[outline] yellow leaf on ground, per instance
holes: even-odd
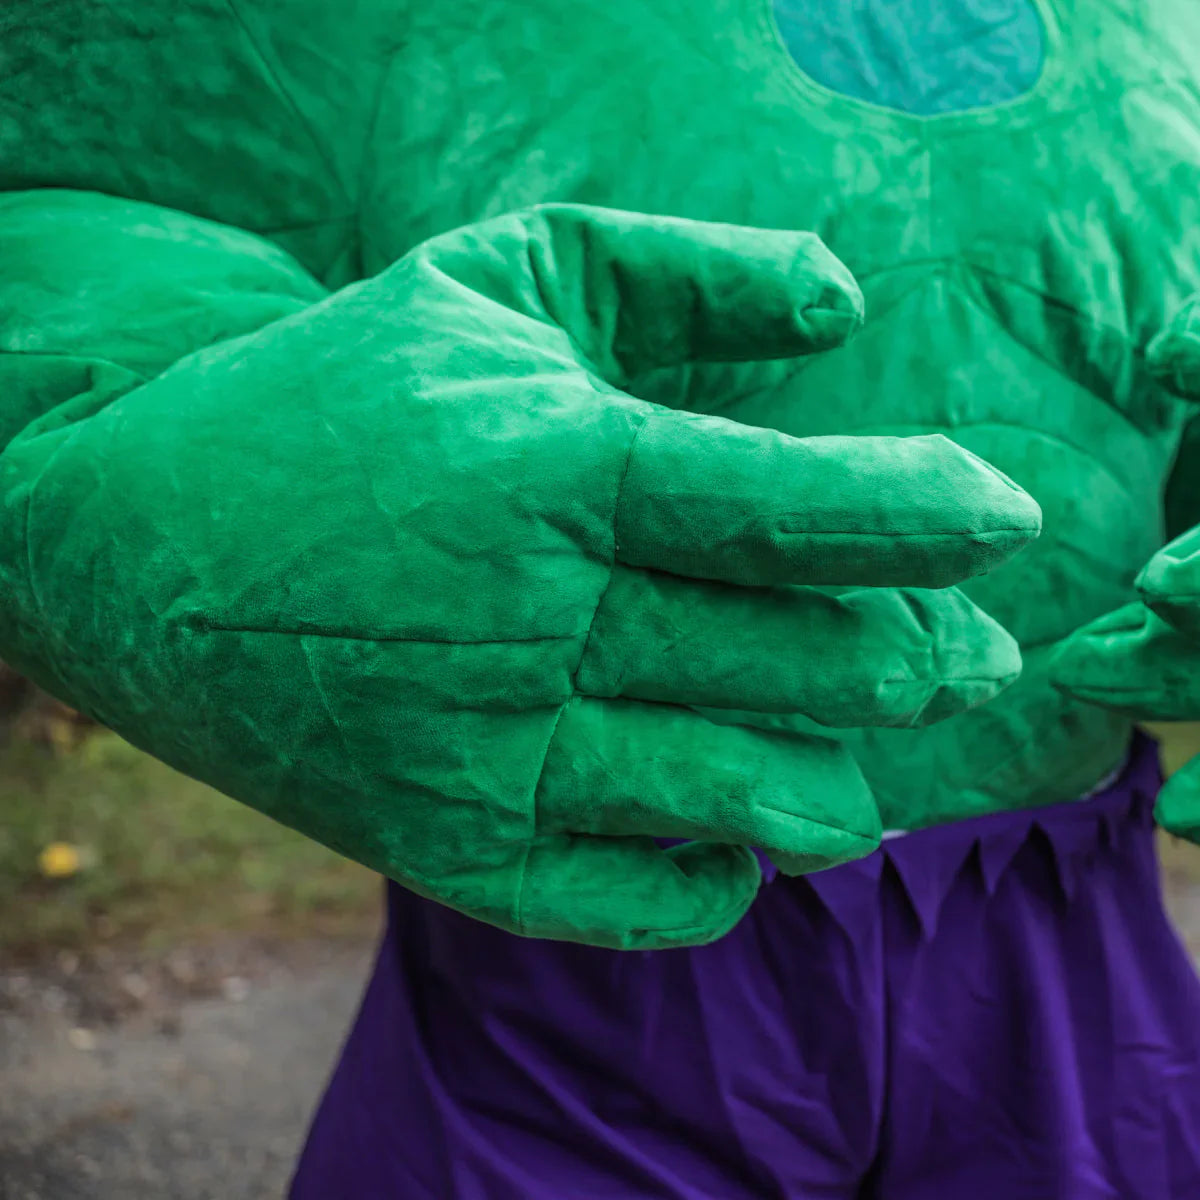
[[[54,879],[70,877],[79,871],[81,864],[81,857],[77,848],[69,843],[55,842],[46,846],[38,855],[38,865],[43,876]]]

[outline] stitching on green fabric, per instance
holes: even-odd
[[[1112,335],[1129,348],[1131,352],[1140,356],[1143,350],[1129,335],[1128,331],[1104,321],[1098,320],[1075,305],[1017,277],[1003,272],[958,253],[947,253],[914,258],[855,273],[860,283],[885,275],[902,272],[914,268],[940,265],[961,267],[967,275],[986,276],[994,281],[1013,287],[1077,318],[1081,324]],[[996,313],[984,304],[969,287],[963,289],[963,294],[986,316],[993,320],[1005,332],[1012,336],[1011,331],[997,319]],[[928,275],[913,280],[913,285],[895,298],[893,305],[902,301],[928,281]],[[1061,374],[1063,369],[1049,359],[1041,359]],[[1033,349],[1018,341],[1023,346],[1038,357]]]
[[[585,635],[583,647],[576,668],[572,675],[572,688],[577,689],[578,676],[586,659],[596,622],[604,600],[612,586],[618,565],[618,553],[620,541],[617,526],[623,493],[632,464],[636,445],[641,434],[653,414],[653,409],[642,414],[642,418],[631,440],[625,463],[617,485],[612,521],[613,537],[612,559],[608,579],[599,596]]]
[[[955,538],[987,536],[1004,533],[1028,533],[1030,526],[1006,527],[980,531],[972,529],[940,532],[885,533],[790,526],[781,523],[777,526],[780,533],[792,535],[825,536],[890,541],[905,539],[923,540],[937,538]]]
[[[1062,447],[1084,458],[1097,467],[1128,497],[1133,497],[1133,489],[1115,473],[1111,466],[1090,452],[1061,436],[1019,421],[1007,419],[1001,420],[960,421],[953,424],[953,430],[998,428],[1016,430]],[[946,426],[936,424],[907,422],[903,423],[888,422],[881,426],[854,426],[846,428],[840,436],[871,435],[872,431],[881,428],[888,430],[915,430],[938,433],[943,432]]]
[[[296,119],[328,172],[330,179],[338,188],[347,202],[352,200],[337,173],[322,141],[317,137],[314,129],[268,59],[238,6],[238,0],[225,0],[226,5],[246,38],[281,99]]]
[[[225,0],[226,6],[248,42],[281,99],[296,119],[327,172],[330,180],[339,191],[348,206],[355,206],[355,198],[351,196],[337,172],[332,159],[322,141],[317,136],[315,130],[267,57],[238,6],[238,0]],[[361,264],[361,251],[358,258]]]
[[[877,846],[877,839],[865,835],[828,821],[824,821],[785,810],[772,805],[759,803],[756,808],[761,811],[768,812],[787,817],[792,821],[822,829],[827,829],[848,835],[873,847]]]
[[[373,98],[363,140],[356,182],[356,194],[353,198],[354,204],[353,220],[358,242],[357,251],[357,272],[360,277],[365,275],[365,252],[369,243],[384,263],[388,265],[397,260],[389,260],[388,254],[380,252],[372,237],[368,237],[365,227],[363,209],[368,168],[369,152],[374,144],[385,93],[399,54],[399,47],[391,52],[380,74],[380,80]]]
[[[571,676],[572,694],[560,707],[554,719],[531,795],[531,813],[533,833],[522,860],[514,915],[518,930],[525,931],[524,909],[527,886],[527,870],[539,826],[538,818],[539,798],[549,756],[559,726],[567,708],[578,699],[577,679],[584,662],[598,615],[604,599],[612,585],[616,570],[618,545],[617,522],[623,491],[631,467],[636,445],[642,431],[653,414],[651,410],[641,414],[641,420],[633,434],[615,493],[612,518],[613,540],[612,556],[608,578],[599,595],[585,635],[579,659]]]
[[[23,534],[24,551],[29,590],[34,603],[39,624],[39,633],[42,637],[51,668],[61,681],[67,678],[60,666],[57,655],[51,652],[50,647],[60,641],[59,636],[51,632],[52,627],[47,621],[46,609],[36,581],[32,550],[32,521],[33,505],[36,491],[41,482],[49,472],[58,458],[73,442],[84,427],[84,422],[78,422],[54,450],[29,486],[26,501]]]
[[[58,359],[66,362],[105,365],[123,370],[136,377],[140,383],[149,382],[149,377],[123,364],[111,359],[87,355],[80,355],[68,351],[49,349],[32,350],[9,347],[0,345],[0,356],[11,356]]]
[[[916,258],[855,273],[860,284],[881,276],[929,266],[961,267],[967,276],[985,276],[994,282],[1014,288],[1074,317],[1080,324],[1112,337],[1136,359],[1145,360],[1145,349],[1131,338],[1126,330],[1093,318],[1074,305],[1012,276],[957,255],[936,255]],[[970,285],[960,289],[964,298],[1017,346],[1058,375],[1065,378],[1112,410],[1142,436],[1143,429],[1109,397],[1095,391],[1066,370],[1064,366],[1017,337]],[[724,402],[705,411],[713,415],[722,415],[755,397],[778,392],[796,383],[804,372],[820,356],[804,356],[789,360],[791,366],[779,378],[731,396]],[[930,276],[922,275],[901,292],[891,297],[891,303],[883,310],[884,314],[903,302],[927,283]],[[679,367],[658,367],[639,375],[631,384],[635,395],[639,385],[676,371]],[[697,367],[736,365],[738,360],[707,360],[690,366]],[[1167,390],[1159,383],[1159,391]],[[689,386],[688,404],[692,394]]]
[[[515,926],[521,933],[526,934],[525,903],[528,886],[529,861],[538,842],[538,826],[539,797],[551,747],[567,708],[579,698],[573,694],[559,707],[553,721],[536,779],[531,792],[530,807],[530,819],[531,829],[528,841],[524,848],[518,873],[517,893],[513,905]]]
[[[1011,420],[1003,421],[980,421],[957,423],[954,429],[979,428],[1001,428],[1016,429],[1028,435],[1062,447],[1087,460],[1104,474],[1129,498],[1133,498],[1134,490],[1130,484],[1118,476],[1110,464],[1091,452],[1060,435],[1024,423]]]
[[[355,780],[363,791],[370,791],[357,757],[352,751],[343,726],[338,719],[326,688],[319,678],[319,673],[313,657],[313,649],[302,636],[300,640],[300,651],[314,691],[329,722],[336,734],[345,761],[349,764]]]
[[[1162,699],[1161,691],[1156,687],[1147,685],[1143,686],[1127,686],[1095,684],[1075,684],[1067,682],[1060,686],[1076,697],[1099,697],[1118,698],[1129,702],[1138,701],[1140,706],[1151,712],[1155,710],[1156,703]]]
[[[518,309],[509,309],[530,318],[560,333],[574,352],[579,364],[585,367],[605,384],[619,392],[624,392],[626,381],[622,371],[620,383],[611,383],[593,357],[555,313],[543,284],[543,270],[534,252],[539,246],[530,227],[530,221],[534,216],[541,222],[548,243],[553,244],[549,224],[539,208],[544,206],[535,206],[530,213],[521,215],[521,224],[526,234],[525,253],[531,281],[544,314],[544,319],[534,314],[523,313]]]
[[[1013,328],[1001,320],[998,315],[970,285],[970,275],[986,277],[1007,285],[1027,295],[1032,295],[1046,304],[1069,314],[1085,326],[1114,336],[1133,358],[1145,362],[1145,348],[1138,345],[1130,338],[1127,331],[1090,317],[1076,307],[1024,282],[982,266],[972,264],[964,259],[955,259],[955,264],[966,269],[967,278],[961,293],[970,303],[1014,344],[1058,374],[1065,377],[1110,408],[1141,436],[1146,432],[1116,402],[1115,397],[1102,394],[1089,387],[1036,347],[1018,338]]]
[[[949,253],[917,257],[856,272],[855,277],[860,284],[879,277],[920,268],[940,265],[961,267],[969,275],[985,276],[999,283],[1013,287],[1077,318],[1080,323],[1113,336],[1138,357],[1144,357],[1144,350],[1125,330],[1105,321],[1098,320],[1071,303],[1013,276],[959,254]],[[997,315],[969,287],[963,289],[963,295],[1012,338],[1012,332],[997,319]],[[923,275],[913,280],[912,286],[893,297],[889,310],[928,283],[929,276]],[[791,375],[798,374],[809,365],[809,358],[798,359]],[[1066,373],[1050,359],[1043,358],[1044,362],[1060,374]],[[1016,342],[1038,358],[1036,351],[1014,338]]]
[[[273,629],[264,627],[225,625],[204,619],[200,614],[193,614],[189,626],[194,632],[205,632],[294,637],[368,642],[474,646],[523,644],[575,640],[581,635],[577,632],[568,634],[525,637],[483,639],[463,639],[371,633],[347,632],[331,630],[290,628]]]
[[[878,686],[899,688],[906,687],[914,688],[928,686],[941,688],[962,683],[994,683],[1004,679],[1016,678],[1015,674],[1000,676],[993,675],[973,676],[947,676],[922,678],[898,676],[887,678],[881,681]]]

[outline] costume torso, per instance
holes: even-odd
[[[774,15],[769,0],[572,6],[527,1],[500,6],[488,22],[456,16],[456,5],[422,5],[380,108],[364,210],[384,260],[403,249],[406,240],[546,198],[765,226],[814,229],[853,270],[867,296],[867,330],[844,351],[783,366],[703,368],[646,379],[637,388],[646,397],[796,434],[945,432],[1013,477],[1036,497],[1046,514],[1043,538],[1011,564],[966,589],[1022,642],[1026,672],[1010,692],[983,708],[920,732],[884,731],[855,736],[858,756],[891,824],[925,824],[993,807],[1070,798],[1094,783],[1124,749],[1122,719],[1063,699],[1044,680],[1048,651],[1063,635],[1130,598],[1133,577],[1161,542],[1161,493],[1185,411],[1150,383],[1140,361],[1145,345],[1176,306],[1200,285],[1200,101],[1175,52],[1200,67],[1200,25],[1159,2],[1139,28],[1097,0],[1046,4],[1042,63],[1030,89],[1001,105],[924,116],[887,109],[818,84],[789,55],[776,20],[803,46],[797,22],[810,7],[816,38],[824,32],[822,4],[794,4]],[[441,85],[402,101],[417,64]]]
[[[382,268],[428,235],[542,200],[568,201],[768,227],[816,230],[854,272],[866,295],[868,327],[847,349],[797,363],[674,370],[635,381],[638,395],[796,434],[944,432],[1009,474],[1044,507],[1044,536],[1008,566],[966,588],[1023,643],[1026,673],[1000,700],[927,730],[850,734],[889,824],[912,828],[991,809],[1071,799],[1093,784],[1123,753],[1129,725],[1120,717],[1061,698],[1044,680],[1049,648],[1081,624],[1130,600],[1133,577],[1162,541],[1162,492],[1189,410],[1152,384],[1143,367],[1144,346],[1186,296],[1200,288],[1200,23],[1187,0],[1036,0],[1008,5],[1037,39],[1036,53],[996,67],[1012,96],[973,108],[960,71],[948,92],[931,83],[904,112],[831,87],[846,63],[844,46],[826,63],[804,50],[828,35],[835,7],[822,2],[634,0],[510,0],[471,9],[443,0],[369,0],[345,10],[311,0],[246,0],[235,7],[197,3],[137,40],[142,5],[118,5],[88,21],[118,25],[130,42],[131,73],[164,71],[160,122],[121,127],[108,154],[49,141],[47,161],[8,171],[6,187],[48,182],[135,195],[269,233],[333,285]],[[98,33],[65,34],[55,25],[70,63]]]

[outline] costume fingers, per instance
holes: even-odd
[[[1042,517],[1036,502],[1001,473],[944,437],[829,437],[799,439],[709,416],[651,409],[634,444],[616,510],[617,559],[627,564],[745,585],[800,584],[943,587],[988,570],[1036,538]]]
[[[822,738],[771,733],[735,726],[717,726],[691,710],[664,705],[580,697],[565,707],[548,751],[537,796],[538,833],[586,833],[607,836],[638,834],[755,846],[765,850],[782,871],[802,874],[863,856],[876,848],[881,830],[876,806],[854,760],[842,746]]]
[[[1010,636],[959,591],[864,589],[834,597],[806,588],[768,589],[742,588],[617,566],[597,611],[576,683],[581,691],[599,697],[622,697],[676,704],[802,714],[830,727],[907,726],[930,723],[990,699],[1017,677],[1021,666],[1019,648]]]
[[[551,204],[479,223],[427,244],[423,251],[440,270],[503,305],[553,323],[566,331],[587,365],[617,388],[631,376],[654,368],[704,360],[761,360],[802,355],[840,344],[862,323],[863,298],[848,269],[811,233],[760,229],[566,204]]]
[[[1080,699],[1119,711],[1143,720],[1178,721],[1195,719],[1200,712],[1200,645],[1179,632],[1142,603],[1134,603],[1105,616],[1076,632],[1056,653],[1051,669],[1054,685]]]
[[[1137,586],[1146,604],[1177,630],[1200,642],[1200,527],[1185,533],[1158,552],[1144,569],[1137,580]]]
[[[705,944],[727,933],[747,911],[761,883],[761,871],[752,852],[741,846],[692,843],[663,850],[649,837],[595,837],[564,834],[540,839],[527,856],[521,892],[518,929],[524,934],[623,949],[652,949]]]

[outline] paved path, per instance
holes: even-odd
[[[356,1006],[369,965],[370,943],[313,949],[298,963],[274,964],[259,977],[226,976],[220,997],[187,999],[163,1013],[135,1015],[109,1027],[78,1025],[79,1016],[52,991],[42,996],[52,1011],[0,1013],[0,1200],[280,1200],[309,1116]]]

